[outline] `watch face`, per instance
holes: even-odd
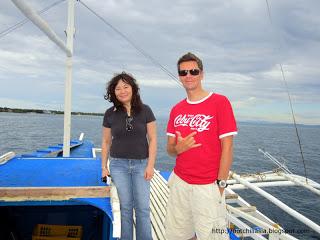
[[[227,184],[225,180],[220,180],[218,185],[220,186],[218,187],[224,188],[228,185]]]

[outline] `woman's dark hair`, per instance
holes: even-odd
[[[108,101],[113,103],[114,107],[118,110],[122,110],[125,111],[124,107],[120,101],[116,98],[115,91],[116,86],[120,80],[128,84],[132,87],[131,112],[139,112],[142,108],[142,104],[143,104],[140,97],[139,88],[135,78],[131,75],[125,72],[121,72],[123,73],[117,74],[107,83],[106,90],[106,94],[104,95],[104,99]]]

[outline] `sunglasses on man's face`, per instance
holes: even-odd
[[[179,70],[178,72],[179,76],[186,76],[188,73],[189,72],[192,76],[196,76],[200,74],[200,69],[191,69],[189,70]]]
[[[127,116],[126,119],[126,131],[132,131],[133,129],[133,123],[132,125],[133,117],[131,116]]]

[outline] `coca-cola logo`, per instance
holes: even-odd
[[[174,121],[174,127],[183,126],[189,126],[191,130],[197,130],[198,132],[202,132],[206,130],[209,130],[208,126],[209,126],[211,122],[209,120],[213,118],[213,116],[201,114],[194,115],[188,114],[183,115],[181,114],[177,116]]]

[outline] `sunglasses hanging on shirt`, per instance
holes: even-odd
[[[133,117],[131,116],[127,116],[126,119],[126,131],[132,131],[133,130],[133,126],[132,121],[133,123]]]

